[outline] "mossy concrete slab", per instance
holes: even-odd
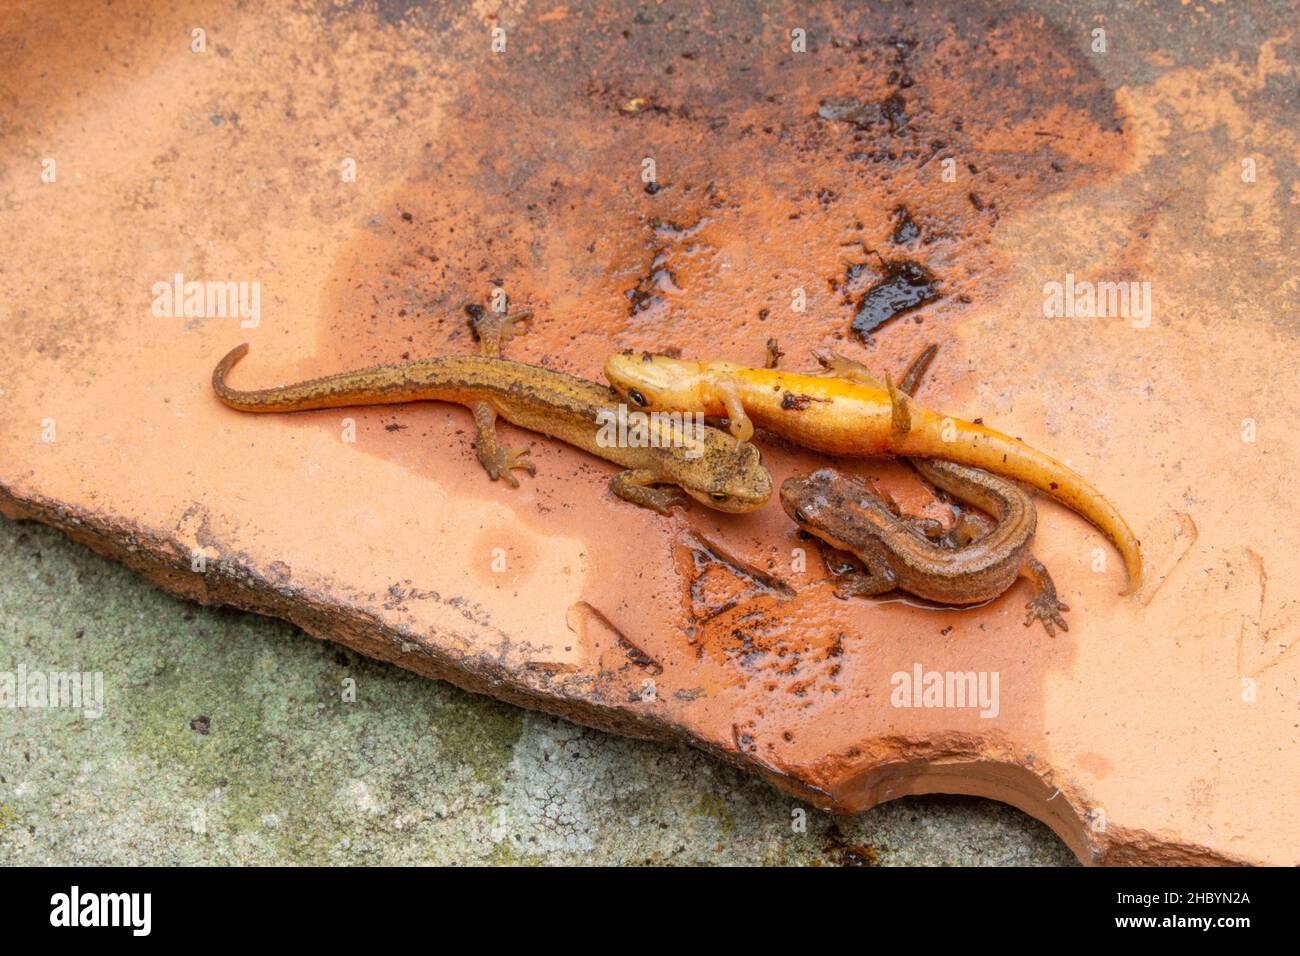
[[[751,863],[839,865],[878,864],[1072,864],[1073,856],[1046,826],[1008,807],[972,798],[908,797],[854,818],[833,818],[689,748],[615,737],[434,682],[305,635],[286,623],[242,612],[203,608],[176,599],[41,525],[0,521],[0,670],[102,672],[105,708],[98,718],[66,710],[0,710],[0,860],[10,864],[360,864]]]

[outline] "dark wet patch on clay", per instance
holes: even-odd
[[[888,264],[885,277],[870,288],[860,301],[852,323],[853,332],[865,339],[891,320],[939,298],[936,279],[926,268],[911,260]]]
[[[741,12],[658,7],[647,25],[578,17],[517,24],[510,43],[537,52],[523,71],[497,59],[464,76],[448,110],[447,137],[429,143],[417,169],[336,265],[322,332],[327,349],[354,365],[465,349],[459,311],[502,287],[514,308],[534,307],[538,316],[528,335],[510,343],[508,354],[526,361],[559,360],[565,369],[597,378],[605,354],[626,346],[761,361],[762,340],[775,336],[792,352],[845,329],[857,314],[859,335],[888,319],[855,301],[827,300],[824,290],[852,262],[897,242],[909,245],[916,267],[943,280],[942,300],[898,287],[926,306],[927,322],[939,323],[997,293],[1006,279],[988,253],[996,209],[1011,213],[1109,171],[1124,161],[1114,97],[1072,43],[1052,41],[1040,18],[999,11],[996,36],[961,4],[939,5],[918,11],[869,8],[806,15],[811,52],[797,55],[768,36],[762,23]],[[790,306],[798,288],[811,300],[801,309]],[[998,68],[971,72],[970,61],[992,62]]]
[[[795,590],[779,578],[737,557],[722,546],[697,534],[684,535],[677,549],[679,569],[684,579],[686,606],[691,620],[699,626],[757,597],[772,597],[787,600],[795,597]]]

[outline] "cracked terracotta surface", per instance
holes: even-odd
[[[5,349],[0,354],[0,505],[6,515],[47,521],[182,595],[254,608],[427,675],[624,734],[687,740],[820,804],[853,812],[906,793],[957,792],[1000,798],[1048,822],[1084,860],[1100,862],[1298,862],[1295,596],[1300,559],[1286,538],[1297,522],[1296,353],[1296,48],[1283,7],[1082,17],[1049,5],[974,14],[937,3],[892,11],[619,9],[526,3],[433,12],[387,5],[234,11],[196,2],[166,14],[132,2],[67,18],[34,5],[6,11],[0,84]],[[220,407],[207,388],[211,365],[239,340],[253,346],[231,383],[259,387],[380,361],[473,351],[462,310],[499,287],[538,313],[533,331],[509,344],[510,356],[596,379],[607,352],[625,346],[760,362],[767,337],[778,337],[793,368],[829,344],[881,370],[898,370],[924,341],[942,345],[921,400],[964,417],[979,417],[1070,463],[1115,501],[1145,541],[1152,578],[1138,599],[1118,598],[1123,567],[1096,531],[1041,497],[1036,549],[1070,606],[1070,631],[1053,639],[1021,626],[1025,587],[968,612],[835,599],[821,558],[772,501],[756,514],[729,517],[699,508],[661,519],[607,493],[612,466],[544,437],[502,427],[506,444],[529,444],[540,473],[517,490],[488,481],[472,456],[469,412],[442,403],[254,418]],[[153,285],[179,273],[192,280],[260,283],[260,324],[244,330],[236,317],[155,317]],[[1150,282],[1152,318],[1043,318],[1044,285],[1074,280]],[[894,675],[916,670],[997,675],[997,709],[893,707]],[[903,262],[928,270],[941,296],[857,339],[849,326],[863,293]],[[902,466],[867,460],[838,465],[877,479],[908,511],[944,515]],[[768,439],[763,455],[777,482],[825,460]],[[790,52],[790,28],[807,30],[808,53]],[[1108,53],[1088,50],[1096,26],[1108,28]],[[506,52],[491,53],[491,28],[505,29]],[[642,181],[644,158],[654,159],[657,189]],[[206,51],[191,52],[193,28],[206,30]]]

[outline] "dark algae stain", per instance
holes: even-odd
[[[897,133],[907,126],[909,118],[906,112],[906,102],[900,93],[894,93],[887,97],[880,106],[881,115],[887,123],[890,133]]]
[[[869,844],[856,844],[849,841],[836,823],[832,822],[823,836],[823,853],[827,862],[833,865],[844,867],[874,867],[880,865],[878,852]]]
[[[801,9],[816,55],[774,54],[765,37],[772,25],[742,4],[713,7],[666,0],[646,7],[651,23],[600,29],[581,16],[519,21],[512,42],[531,53],[527,71],[494,67],[459,73],[445,91],[449,135],[426,142],[408,180],[381,199],[372,227],[360,230],[332,267],[321,315],[321,366],[338,368],[469,351],[463,305],[482,300],[494,277],[509,276],[511,303],[545,307],[529,334],[510,341],[507,356],[533,364],[563,356],[569,372],[596,379],[607,346],[670,349],[697,357],[746,354],[758,362],[765,338],[774,337],[794,354],[848,326],[864,337],[910,309],[943,332],[945,324],[998,297],[1013,275],[993,238],[999,222],[1085,181],[1099,180],[1127,162],[1115,130],[1122,113],[1091,57],[1040,17],[1002,8],[991,32],[987,12],[952,0],[924,0],[913,5],[849,4]],[[413,464],[403,434],[380,427],[373,453]],[[783,307],[793,287],[816,291],[816,308],[804,313]],[[654,142],[659,167],[645,181],[640,163],[648,141]],[[484,150],[504,130],[509,134],[500,150]],[[413,409],[402,420],[433,415],[433,410]],[[433,79],[410,78],[420,95]],[[46,335],[33,315],[29,335]]]
[[[867,291],[860,302],[851,327],[856,334],[865,339],[893,318],[939,298],[934,276],[922,266],[914,262],[904,260],[888,264],[885,277]]]

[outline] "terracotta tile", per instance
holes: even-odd
[[[1087,862],[1297,862],[1294,582],[1300,561],[1287,533],[1300,519],[1294,404],[1296,205],[1280,170],[1296,155],[1295,108],[1269,95],[1270,82],[1295,70],[1294,43],[1269,39],[1252,59],[1193,48],[1180,58],[1090,58],[1081,21],[1055,27],[1034,14],[1001,14],[995,27],[967,23],[962,5],[901,14],[864,10],[830,23],[808,13],[809,53],[790,53],[782,17],[655,7],[647,24],[623,14],[412,14],[407,19],[300,6],[233,11],[199,2],[170,17],[131,1],[69,18],[36,3],[10,12],[19,43],[0,65],[8,161],[2,175],[4,349],[0,354],[0,509],[53,524],[181,595],[250,607],[421,673],[622,734],[686,740],[819,804],[851,812],[906,793],[961,792],[1002,799],[1049,823]],[[775,500],[752,516],[690,511],[666,520],[610,497],[611,466],[543,437],[503,428],[507,444],[530,444],[540,473],[517,490],[487,480],[472,457],[468,412],[445,404],[252,417],[219,406],[207,386],[211,366],[237,341],[253,345],[232,381],[265,386],[379,361],[472,351],[462,308],[498,286],[538,312],[535,330],[510,344],[510,356],[594,378],[611,349],[637,347],[760,362],[767,337],[778,336],[792,366],[806,365],[811,347],[834,344],[880,369],[898,369],[924,341],[942,345],[921,401],[998,426],[1067,461],[1107,493],[1145,538],[1157,588],[1122,600],[1119,558],[1076,516],[1042,502],[1036,548],[1071,608],[1068,635],[1022,628],[1023,590],[971,612],[835,600],[815,550],[802,573],[791,565],[801,542]],[[941,298],[880,328],[866,348],[848,333],[856,302],[882,274],[882,262],[916,261],[938,279]],[[1152,320],[1043,316],[1044,285],[1076,280],[1151,282]],[[153,315],[154,283],[185,279],[258,283],[261,320]],[[916,671],[997,676],[995,708],[896,706],[897,682]],[[898,464],[842,463],[881,480],[907,507],[941,514]],[[776,481],[824,462],[769,441],[764,454]],[[507,52],[490,52],[490,27],[506,29]],[[895,244],[903,209],[919,237]],[[644,158],[655,160],[657,189],[641,180]],[[205,52],[190,52],[192,28],[206,29]]]

